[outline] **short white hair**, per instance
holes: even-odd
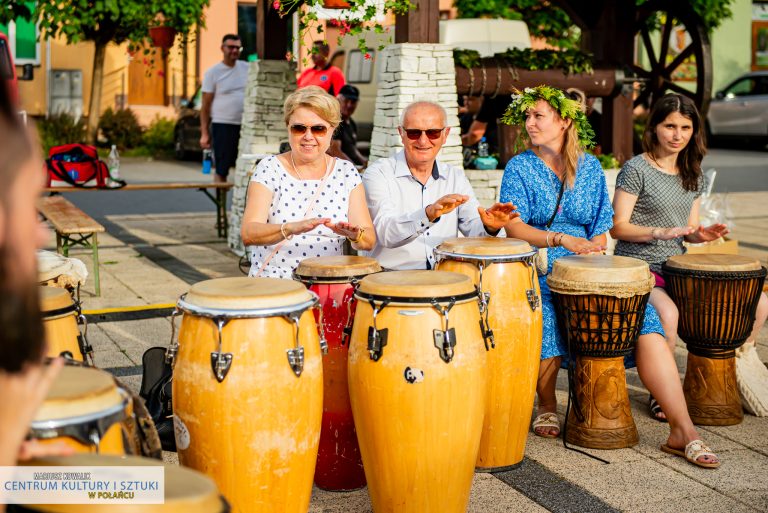
[[[433,101],[425,100],[419,100],[421,101],[416,101],[406,106],[402,113],[400,117],[400,126],[404,128],[404,123],[407,116],[409,112],[413,109],[417,107],[421,107],[428,106],[433,107],[439,110],[441,114],[443,121],[444,126],[447,122],[447,113],[444,107],[438,103]]]

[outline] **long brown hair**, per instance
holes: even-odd
[[[678,155],[676,164],[679,170],[683,188],[688,191],[694,191],[698,190],[701,174],[701,163],[706,152],[705,142],[702,127],[701,117],[694,103],[689,97],[672,93],[664,96],[657,101],[652,110],[644,131],[642,143],[644,151],[655,158],[655,152],[658,147],[659,143],[656,133],[656,127],[664,122],[669,115],[676,112],[690,120],[693,126],[693,133],[688,143]]]
[[[11,372],[19,372],[27,362],[38,361],[42,358],[44,346],[44,334],[40,313],[37,284],[33,281],[24,284],[14,279],[12,261],[18,256],[14,253],[13,242],[8,238],[9,226],[13,221],[13,213],[10,208],[10,195],[21,168],[33,157],[32,142],[26,128],[21,121],[16,111],[17,107],[12,103],[3,80],[0,80],[0,131],[3,135],[0,139],[0,208],[3,214],[1,222],[6,224],[0,232],[4,234],[0,242],[0,355],[0,370]]]

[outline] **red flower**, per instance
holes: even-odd
[[[365,53],[364,57],[366,60],[370,60],[371,58],[371,54],[369,53]]]
[[[164,71],[160,70],[157,71],[158,77],[164,77],[165,75]]]
[[[280,9],[280,0],[274,0],[273,5],[272,3],[273,9],[278,10]]]

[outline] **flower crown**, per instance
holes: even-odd
[[[512,101],[501,119],[503,123],[510,125],[517,125],[521,127],[521,134],[525,139],[529,139],[525,126],[526,114],[529,109],[534,108],[538,100],[544,100],[564,119],[570,119],[575,125],[580,146],[585,149],[593,147],[595,134],[579,102],[568,97],[561,90],[545,85],[541,85],[533,88],[526,88],[521,92],[516,89],[512,97]]]

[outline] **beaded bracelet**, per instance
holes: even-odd
[[[558,246],[562,246],[562,239],[565,235],[565,233],[561,232],[559,232],[554,241],[555,245]]]
[[[292,234],[286,234],[285,229],[285,223],[282,223],[280,227],[280,232],[284,238],[286,240],[290,240],[292,239],[294,235]]]

